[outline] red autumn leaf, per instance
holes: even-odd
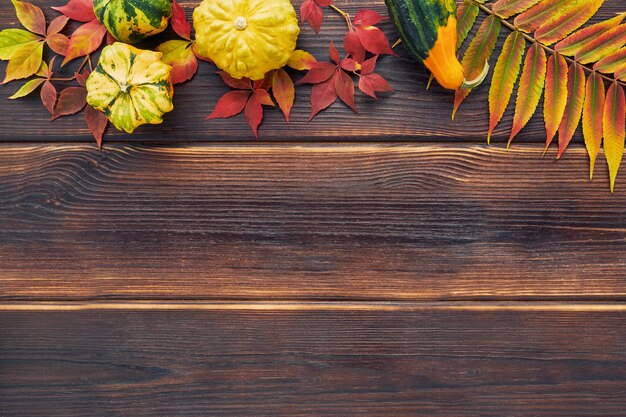
[[[340,67],[346,71],[351,72],[357,71],[357,70],[361,68],[360,64],[355,60],[351,58],[346,58],[341,61],[340,66]]]
[[[317,62],[313,67],[304,77],[298,80],[297,84],[300,85],[306,83],[313,84],[317,84],[325,81],[329,79],[333,74],[337,67],[331,63],[325,62]]]
[[[106,28],[98,20],[94,20],[81,26],[71,35],[65,58],[60,66],[63,66],[75,58],[87,55],[95,51],[101,44],[104,37],[107,32]]]
[[[310,121],[321,111],[332,105],[336,100],[338,96],[336,91],[334,77],[321,83],[315,84],[312,88],[310,102],[311,100],[311,115],[309,121]]]
[[[235,89],[248,90],[252,90],[252,83],[248,78],[236,79],[232,77],[227,73],[223,71],[218,71],[217,73],[228,86]]]
[[[116,41],[116,40],[107,30],[106,37],[106,43],[107,45],[111,45],[115,43]]]
[[[302,5],[300,10],[301,18],[302,23],[308,22],[310,26],[314,29],[315,33],[319,33],[323,19],[323,11],[322,7],[328,6],[332,4],[332,0],[305,0]]]
[[[173,3],[171,22],[172,27],[175,32],[184,39],[191,40],[191,26],[187,19],[184,9],[180,6],[176,0],[174,0]]]
[[[262,121],[263,117],[263,110],[262,105],[257,98],[253,95],[248,101],[245,107],[244,115],[248,124],[257,138],[258,138],[258,129]]]
[[[253,91],[247,91],[237,90],[235,91],[231,91],[222,96],[219,100],[213,112],[208,117],[208,119],[225,118],[229,118],[241,113],[244,109],[252,92]]]
[[[65,56],[70,42],[70,39],[66,36],[59,33],[49,35],[46,39],[46,44],[56,53],[60,55]]]
[[[253,91],[253,96],[257,101],[263,105],[271,106],[275,106],[274,102],[272,100],[270,94],[266,91],[268,90],[261,89],[257,89]]]
[[[374,72],[377,63],[378,55],[375,56],[363,62],[361,68],[361,74],[364,75]]]
[[[96,19],[96,17],[93,8],[93,0],[70,0],[65,6],[57,7],[51,7],[60,12],[69,18],[81,22],[90,22]]]
[[[90,73],[91,72],[86,69],[81,73],[75,73],[75,78],[78,84],[83,87],[86,87],[86,83],[88,76],[89,78]]]
[[[67,24],[69,20],[69,18],[65,16],[58,16],[51,22],[48,28],[46,33],[48,36],[56,34],[63,30]]]
[[[61,91],[58,102],[55,108],[53,115],[52,120],[56,119],[60,117],[75,114],[84,108],[86,104],[86,100],[87,92],[85,88],[81,87],[70,87]]]
[[[278,69],[273,73],[272,88],[273,94],[279,106],[283,112],[288,124],[290,121],[290,113],[294,103],[295,97],[295,89],[293,81],[287,72],[283,69]]]
[[[358,12],[353,21],[353,25],[364,26],[372,26],[377,24],[385,18],[376,12],[372,10],[367,9],[363,9]]]
[[[392,92],[394,91],[386,80],[378,74],[372,73],[371,74],[361,75],[359,82],[359,89],[364,93],[372,97],[373,98],[378,99],[376,92]]]
[[[50,81],[46,81],[43,85],[40,94],[41,100],[45,108],[52,114],[54,113],[54,108],[56,104],[57,98],[57,92],[55,88]]]
[[[335,83],[335,87],[338,97],[346,104],[356,112],[357,112],[357,109],[355,101],[355,92],[354,83],[352,79],[348,74],[343,71],[337,71],[333,77]]]
[[[334,45],[334,44],[331,40],[330,45],[329,54],[330,58],[335,64],[339,65],[340,63],[340,59],[339,52]]]
[[[379,56],[381,54],[396,55],[391,48],[385,35],[379,28],[372,26],[356,26],[355,28],[362,45],[368,51]]]
[[[87,106],[85,112],[85,118],[88,128],[90,132],[94,137],[100,149],[102,146],[102,140],[104,132],[108,124],[108,119],[104,114],[99,111],[88,105]]]
[[[358,34],[354,29],[350,29],[346,35],[344,39],[344,48],[349,55],[355,60],[360,63],[364,61],[366,56],[366,51],[362,44]]]
[[[46,23],[44,13],[39,7],[27,2],[12,0],[16,13],[18,19],[23,26],[28,30],[34,33],[42,35],[46,35]]]

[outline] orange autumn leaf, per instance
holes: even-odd
[[[596,73],[592,71],[587,80],[585,99],[583,110],[583,134],[590,161],[590,179],[593,179],[594,168],[597,157],[602,144],[604,126],[601,115],[603,115],[605,102],[605,87],[602,78]]]
[[[626,100],[623,88],[617,82],[613,82],[609,88],[606,98],[603,115],[604,135],[604,146],[605,156],[608,164],[610,176],[610,186],[611,192],[613,192],[618,171],[622,161],[624,150],[625,133],[626,105]]]
[[[525,40],[523,34],[517,31],[511,33],[507,38],[505,42],[500,56],[496,64],[489,93],[489,107],[490,117],[487,141],[489,144],[493,132],[504,114],[508,105],[516,82],[518,77],[525,46]]]
[[[619,25],[626,17],[626,12],[611,19],[597,23],[582,29],[564,39],[555,45],[555,50],[563,55],[570,56],[575,56],[578,52],[581,49],[597,38],[596,37],[609,30]]]
[[[572,7],[556,14],[554,18],[541,25],[535,32],[535,38],[544,44],[550,45],[562,39],[580,27],[593,17],[600,7],[604,2],[604,0],[585,0],[587,1],[577,3]]]
[[[316,58],[309,53],[305,51],[301,50],[295,50],[292,54],[287,64],[287,66],[294,69],[299,71],[308,70],[312,69],[317,62]]]
[[[527,10],[542,0],[500,0],[493,4],[492,10],[496,15],[506,19],[513,16],[523,12]]]
[[[545,150],[547,150],[557,132],[564,115],[568,99],[568,67],[565,58],[559,54],[554,54],[549,57],[547,64],[544,99],[544,118],[547,136]]]
[[[619,73],[621,70],[626,69],[626,47],[624,47],[619,50],[607,56],[596,63],[593,68],[595,70],[607,74]]]
[[[558,139],[559,147],[557,159],[561,157],[571,141],[574,134],[580,123],[584,103],[586,82],[584,70],[581,66],[574,63],[569,66],[567,87],[568,95],[566,109],[559,127],[559,135]]]
[[[563,13],[570,9],[575,2],[571,0],[543,0],[535,5],[531,8],[516,17],[514,21],[515,26],[520,30],[527,33],[535,31],[542,25],[554,18],[558,14]]]
[[[511,134],[508,143],[509,147],[513,139],[527,124],[535,112],[543,92],[546,73],[546,55],[544,49],[538,44],[534,44],[528,50],[523,68],[516,99],[516,106]]]
[[[457,49],[462,45],[474,24],[475,24],[479,11],[478,3],[472,2],[467,2],[465,1],[459,5],[457,9]]]
[[[42,35],[46,35],[46,24],[45,17],[42,10],[39,7],[27,2],[23,2],[15,0],[12,0],[16,13],[18,19],[23,26],[30,31],[37,34]]]
[[[581,64],[586,64],[596,62],[618,50],[626,44],[626,24],[622,24],[601,34],[578,51],[574,58]]]
[[[107,31],[104,25],[102,25],[98,20],[94,20],[82,25],[71,35],[65,58],[60,66],[63,66],[75,58],[87,55],[95,51],[101,44]]]
[[[288,124],[290,121],[290,115],[295,99],[295,87],[293,81],[287,72],[281,68],[274,72],[272,80],[272,91],[275,99],[283,113]]]
[[[187,40],[171,40],[163,43],[155,49],[163,54],[162,61],[167,64],[172,66],[172,71],[171,75],[173,84],[179,84],[189,80],[195,75],[198,69],[198,62],[192,48],[192,42]]]
[[[475,79],[480,75],[484,68],[485,64],[490,58],[497,42],[501,27],[501,23],[499,19],[494,16],[489,16],[484,20],[466,51],[461,62],[463,67],[466,79]],[[465,99],[470,94],[471,90],[458,90],[455,92],[454,105],[452,116],[453,120],[460,105]]]

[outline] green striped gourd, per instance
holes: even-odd
[[[114,38],[122,42],[133,44],[138,42],[149,36],[159,33],[166,29],[168,20],[172,13],[172,4],[171,0],[94,0],[94,9],[96,16],[101,23],[103,23]]]

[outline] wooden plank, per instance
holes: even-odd
[[[451,145],[202,145],[181,147],[109,146],[102,153],[89,145],[14,145],[0,145],[0,298],[5,300],[180,299],[223,300],[233,299],[296,300],[422,300],[625,299],[626,195],[620,187],[613,196],[608,192],[606,167],[599,161],[595,183],[587,182],[587,159],[584,149],[575,147],[558,163],[542,155],[541,146],[505,150],[489,146]]]
[[[626,414],[626,317],[622,312],[592,311],[548,311],[540,312],[411,308],[398,311],[363,310],[349,311],[252,311],[166,311],[106,310],[67,312],[3,311],[0,315],[0,414],[8,416],[58,416],[99,415],[173,416],[184,415],[242,416],[504,416],[617,416]]]
[[[361,113],[355,114],[343,104],[338,104],[309,124],[309,87],[300,87],[290,126],[285,124],[279,110],[267,111],[260,138],[269,141],[395,141],[400,140],[429,141],[435,138],[457,141],[485,141],[488,124],[487,96],[488,90],[487,83],[474,91],[460,110],[455,122],[450,121],[453,95],[436,86],[426,93],[425,88],[428,76],[424,68],[408,60],[400,49],[401,59],[387,57],[380,59],[379,72],[387,78],[397,92],[377,102],[360,94],[357,103]],[[203,62],[199,73],[194,80],[176,89],[175,110],[167,116],[165,125],[142,127],[132,137],[109,128],[106,138],[107,142],[124,141],[176,142],[201,141],[250,141],[254,138],[243,117],[209,122],[204,119],[212,110],[217,100],[227,89],[214,73],[215,68]],[[81,116],[65,118],[49,123],[49,117],[36,96],[16,101],[6,99],[20,87],[18,82],[0,89],[0,142],[29,141],[70,141],[93,142]],[[310,51],[321,59],[328,59],[328,45],[331,40],[340,45],[346,30],[344,19],[328,11],[322,32],[318,37],[308,27],[303,29],[300,47]],[[545,142],[545,131],[542,118],[537,116],[515,140],[521,142]],[[363,8],[370,8],[387,15],[383,0],[342,0],[337,3],[351,13]],[[0,28],[15,27],[16,20],[9,0],[0,0]],[[609,18],[624,10],[623,0],[607,0],[594,21]],[[505,142],[509,135],[513,112],[509,111],[494,134],[494,142]],[[50,19],[56,14],[48,6],[64,4],[63,0],[34,1],[44,8]],[[392,23],[387,21],[380,24],[391,39],[398,38]],[[184,1],[189,15],[198,1]],[[70,65],[63,76],[72,74],[74,68]],[[162,41],[164,37],[158,37],[148,45]],[[0,63],[0,73],[4,73],[4,63]],[[580,135],[576,135],[575,142],[580,142]]]

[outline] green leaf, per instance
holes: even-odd
[[[15,51],[19,49],[26,44],[31,43],[36,43],[43,38],[32,33],[22,29],[7,29],[0,32],[0,60],[9,60]]]
[[[487,139],[489,144],[493,132],[504,114],[509,102],[516,82],[518,77],[526,43],[523,33],[515,31],[508,36],[505,42],[501,53],[496,64],[489,93],[489,102],[490,118],[489,129]]]

